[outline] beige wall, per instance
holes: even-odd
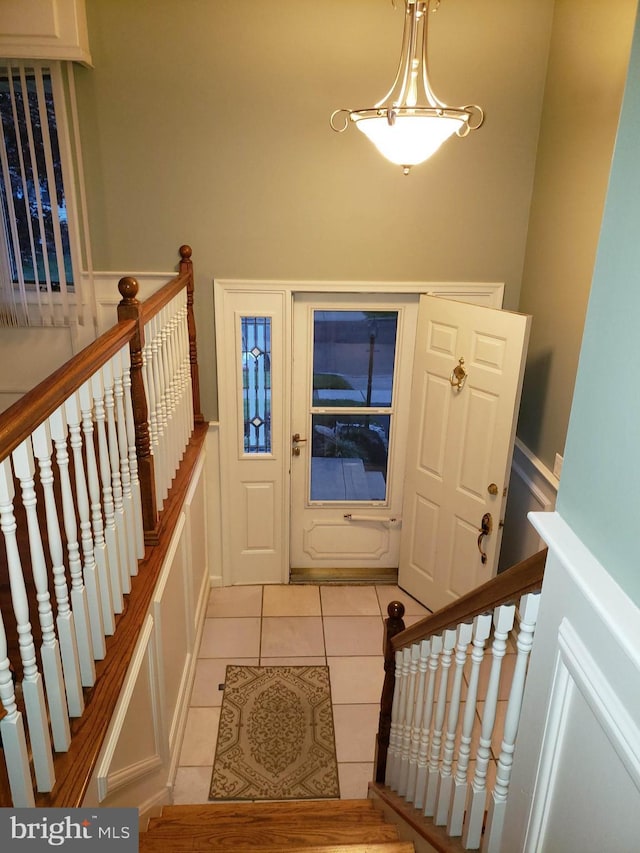
[[[197,272],[199,351],[205,416],[216,415],[212,279],[241,278],[505,281],[507,307],[518,307],[553,0],[447,0],[433,17],[431,65],[435,92],[454,106],[476,101],[486,110],[486,126],[465,140],[455,139],[408,177],[382,159],[355,127],[342,136],[332,133],[327,120],[335,108],[369,106],[385,94],[396,72],[403,15],[385,0],[166,0],[91,0],[87,7],[93,69],[78,69],[76,75],[95,267],[99,269],[172,269],[180,243],[190,242]]]
[[[584,322],[630,49],[637,0],[618,0],[604,5],[598,0],[556,0],[550,54],[520,303],[520,310],[533,315],[533,321],[518,432],[520,438],[551,469],[556,452],[563,454]]]

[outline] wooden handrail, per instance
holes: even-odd
[[[489,611],[502,604],[518,600],[524,594],[540,590],[543,579],[547,548],[516,564],[459,599],[416,623],[393,637],[391,644],[394,651],[401,649],[426,639],[447,629],[455,627],[460,623],[472,621],[476,616]]]
[[[131,341],[135,333],[135,323],[129,319],[119,323],[86,347],[43,381],[28,392],[0,415],[0,459],[4,459],[17,447],[74,392],[127,343]]]
[[[140,303],[140,311],[143,323],[146,324],[163,308],[182,290],[186,288],[187,284],[187,276],[181,273],[169,281],[147,299]]]

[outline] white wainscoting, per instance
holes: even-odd
[[[529,512],[548,512],[554,510],[559,481],[553,474],[527,447],[523,442],[516,438],[514,449],[499,564],[499,572],[538,552],[545,544],[528,519]]]
[[[83,805],[89,807],[137,806],[143,819],[171,800],[171,792],[184,732],[189,697],[195,673],[195,663],[209,595],[210,585],[207,542],[209,525],[209,508],[218,513],[217,495],[208,495],[207,482],[206,447],[194,472],[154,593],[102,750]]]
[[[640,832],[640,611],[557,513],[532,514],[532,522],[549,548],[539,615],[516,746],[502,849],[507,851],[575,853],[598,853],[605,850],[627,853],[638,850]]]

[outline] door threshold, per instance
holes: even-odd
[[[290,573],[290,583],[303,584],[332,584],[356,584],[397,585],[398,575],[397,568],[380,569],[368,568],[357,569],[351,568],[291,568]]]

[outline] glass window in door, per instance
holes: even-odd
[[[393,389],[398,313],[394,311],[365,311],[315,310],[313,324],[313,371],[310,407],[311,447],[310,501],[383,502],[387,499],[389,445],[392,436],[393,402]]]

